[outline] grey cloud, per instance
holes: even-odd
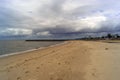
[[[52,0],[52,2],[50,3],[44,3],[40,9],[39,12],[41,17],[46,18],[54,18],[59,17],[63,14],[62,7],[62,6],[66,0]]]
[[[107,14],[107,17],[106,14],[104,16],[105,11],[106,11],[103,6],[100,5],[103,3],[97,4],[99,3],[94,3],[94,1],[89,4],[85,5],[87,4],[82,3],[82,1],[78,1],[78,3],[83,4],[83,5],[70,10],[64,10],[63,7],[67,1],[71,1],[69,0],[52,0],[47,2],[47,1],[42,4],[41,7],[35,8],[37,10],[32,10],[29,8],[25,10],[27,11],[22,10],[22,7],[14,6],[12,5],[14,4],[9,5],[11,4],[8,5],[7,0],[6,1],[0,0],[0,2],[2,2],[0,6],[0,26],[1,32],[10,28],[15,29],[15,30],[20,29],[17,31],[22,31],[17,33],[22,34],[23,36],[25,31],[22,29],[28,30],[25,32],[30,31],[31,31],[31,34],[29,34],[30,38],[31,36],[44,37],[59,37],[63,38],[68,37],[74,38],[76,35],[77,34],[88,33],[88,32],[92,33],[97,32],[113,32],[118,31],[120,30],[120,26],[119,19],[114,21],[118,23],[114,23],[110,16],[108,19],[108,16],[112,13]],[[101,20],[100,22],[96,22],[93,20],[92,19],[91,16],[95,17],[99,16],[107,18],[105,19],[107,20]],[[13,35],[15,31],[13,29],[13,32],[4,32],[4,34],[9,34]],[[34,6],[39,5],[40,2],[42,2],[38,0],[34,0],[39,3],[35,5]],[[95,0],[95,2],[99,2],[99,0]],[[91,18],[90,20],[87,20],[87,18]],[[89,1],[91,0],[86,0],[86,2]],[[11,6],[12,6],[14,7],[10,7]],[[100,18],[95,18],[98,19]],[[84,19],[83,21],[81,20]],[[21,9],[19,9],[20,7]],[[114,19],[116,19],[115,17]],[[24,0],[23,1],[24,3]],[[5,30],[2,30],[3,29]]]

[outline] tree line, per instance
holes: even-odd
[[[113,40],[120,39],[120,35],[118,34],[113,34],[109,33],[105,36],[97,37],[87,36],[89,37],[80,38],[83,40],[109,40],[107,39]]]

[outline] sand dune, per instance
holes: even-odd
[[[54,46],[45,48],[40,50],[33,51],[22,54],[10,56],[8,57],[0,58],[0,80],[119,80],[120,78],[119,76],[120,72],[120,43],[111,43],[90,41],[70,41],[64,44]]]

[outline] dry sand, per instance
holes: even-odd
[[[102,42],[88,41],[69,41],[69,42],[62,45],[52,46],[54,47],[48,47],[44,49],[33,51],[22,54],[10,56],[8,57],[0,58],[0,80],[120,80],[120,44],[119,42],[113,43]]]

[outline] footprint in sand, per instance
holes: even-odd
[[[51,51],[54,53],[56,51]]]
[[[29,73],[29,71],[25,71],[25,73]]]
[[[47,62],[50,63],[52,62]]]
[[[51,76],[50,80],[64,80],[62,78],[58,78],[56,79],[52,77]]]
[[[29,61],[27,60],[26,58],[25,62]]]
[[[91,73],[92,76],[97,77],[96,70],[97,69],[93,69],[93,73]]]
[[[8,72],[10,72],[9,68],[7,71]]]
[[[17,77],[17,80],[22,80],[21,77]]]
[[[52,76],[50,79],[50,80],[54,80]]]
[[[55,79],[58,80],[64,80],[61,78],[57,78],[59,79]]]
[[[9,69],[12,69],[13,67],[14,66],[10,66]]]
[[[108,48],[105,48],[105,50],[108,50]]]
[[[96,77],[97,76],[96,73],[92,73],[92,76]]]
[[[58,65],[61,65],[60,61],[59,63],[58,61]]]
[[[65,61],[65,64],[69,65],[70,63],[71,62]]]
[[[43,64],[40,65],[43,66]]]
[[[36,69],[40,69],[40,67],[36,67]]]

